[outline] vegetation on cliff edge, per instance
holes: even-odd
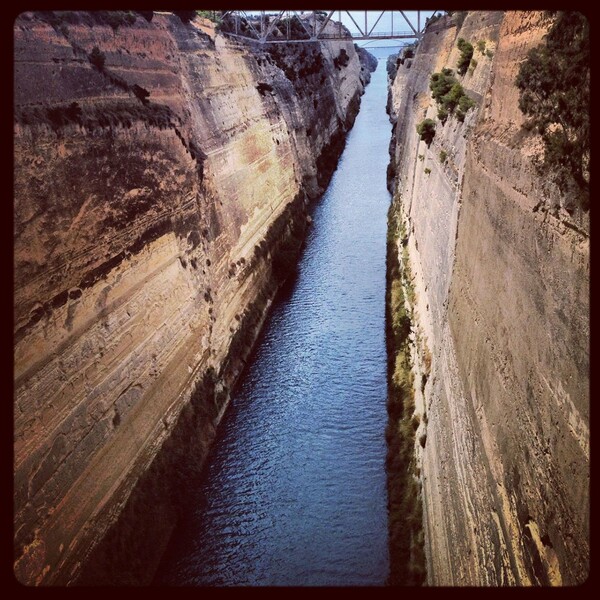
[[[408,275],[405,271],[407,264],[401,265],[398,256],[398,240],[406,241],[406,233],[402,231],[398,203],[394,200],[388,212],[386,309],[386,336],[388,371],[388,424],[386,429],[387,453],[386,461],[388,489],[390,572],[389,581],[390,585],[423,585],[426,575],[422,518],[421,486],[416,471],[414,454],[415,450],[415,433],[420,420],[414,414],[414,396],[409,343],[409,336],[411,329],[411,319],[406,309],[402,282]]]
[[[589,23],[585,15],[577,12],[560,11],[541,45],[529,51],[527,58],[521,65],[515,82],[520,91],[519,109],[530,118],[525,125],[529,129],[536,129],[541,136],[544,144],[544,155],[539,164],[540,172],[552,181],[565,196],[575,199],[585,211],[589,208],[590,140],[589,130],[590,110],[590,54]]]
[[[136,14],[132,11],[110,11],[106,10],[86,11],[38,11],[35,13],[36,17],[52,26],[56,30],[64,31],[64,27],[68,25],[86,25],[90,27],[95,25],[106,26],[110,26],[113,30],[117,31],[119,27],[125,27],[132,26],[136,20]]]
[[[467,95],[462,86],[454,76],[452,69],[447,68],[443,68],[441,72],[431,74],[430,82],[430,89],[435,100],[438,106],[438,117],[443,124],[450,114],[454,114],[459,121],[463,122],[467,111],[471,108],[475,106],[475,102]]]
[[[435,122],[431,119],[425,119],[417,125],[416,129],[419,136],[421,140],[426,142],[427,146],[429,146],[435,136]]]
[[[473,54],[474,49],[472,44],[468,42],[463,38],[459,38],[457,42],[457,46],[461,52],[457,65],[457,71],[460,75],[464,75],[469,67]]]

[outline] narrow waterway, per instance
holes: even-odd
[[[314,219],[293,286],[276,302],[254,356],[234,396],[202,481],[192,490],[194,510],[176,532],[155,582],[173,585],[384,585],[388,574],[387,494],[385,465],[386,387],[386,352],[384,334],[386,218],[390,197],[385,185],[390,125],[385,110],[387,91],[385,63],[382,59],[362,100],[361,109],[330,186],[314,210]]]

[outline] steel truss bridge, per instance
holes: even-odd
[[[223,11],[222,18],[229,17],[234,20],[234,31],[222,32],[228,35],[261,43],[307,43],[323,40],[348,40],[348,30],[341,23],[342,12],[347,14],[358,30],[358,33],[349,32],[352,40],[363,40],[421,39],[426,23],[421,22],[421,11],[417,11],[416,24],[402,11],[376,11],[380,13],[371,25],[368,20],[368,11],[351,11],[363,13],[364,19],[359,17],[360,26],[350,11],[313,11],[300,13],[298,11],[282,10],[275,14],[267,15],[265,10],[258,15],[240,11]],[[391,15],[391,32],[375,32],[375,28],[385,13]],[[294,38],[291,23],[295,16],[308,37],[304,39]],[[325,32],[335,12],[338,13],[337,23],[331,22],[332,26]],[[399,28],[394,29],[394,13]],[[432,17],[439,11],[433,11]]]

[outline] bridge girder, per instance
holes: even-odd
[[[416,27],[404,11],[381,11],[369,30],[368,11],[361,11],[364,15],[364,29],[357,23],[350,11],[337,11],[339,15],[338,21],[339,25],[338,33],[333,32],[325,33],[325,29],[336,11],[311,11],[299,16],[298,11],[283,10],[273,15],[266,15],[266,11],[261,11],[260,15],[250,16],[244,11],[231,11],[223,11],[223,17],[230,15],[235,19],[235,32],[224,32],[228,35],[246,40],[254,41],[261,44],[270,43],[305,43],[326,40],[348,40],[348,35],[342,32],[341,17],[342,12],[347,14],[358,30],[358,34],[350,33],[350,40],[376,40],[415,39],[420,40],[424,32],[425,26],[421,27],[421,11],[417,11],[417,20]],[[297,17],[308,38],[304,39],[293,39],[290,25],[292,17]],[[385,13],[391,13],[392,31],[382,33],[373,31]],[[394,31],[394,12],[398,12],[411,29],[403,31]],[[285,37],[274,38],[273,32],[280,22],[284,25]],[[247,32],[241,32],[241,18],[247,23]],[[254,31],[255,38],[249,34]],[[434,10],[432,16],[439,12]],[[308,21],[308,28],[305,22]]]

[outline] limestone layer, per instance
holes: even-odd
[[[171,13],[155,13],[151,23],[141,17],[115,29],[81,13],[62,21],[26,12],[15,21],[15,105],[14,292],[15,574],[25,584],[142,583],[149,581],[177,519],[182,458],[201,467],[230,394],[278,286],[292,268],[306,228],[307,202],[323,192],[343,146],[345,132],[353,123],[369,72],[369,64],[362,65],[351,41],[279,46],[271,53],[215,33],[211,23],[198,18],[187,24]]]
[[[395,125],[390,174],[395,176],[394,191],[406,224],[415,309],[414,340],[417,412],[421,415],[416,452],[422,486],[425,541],[429,585],[578,584],[589,575],[589,213],[566,211],[559,193],[548,188],[536,170],[533,159],[543,151],[539,137],[523,129],[515,77],[530,48],[538,45],[550,24],[540,12],[469,12],[459,26],[457,15],[430,24],[414,59],[398,66],[389,104]],[[477,65],[458,79],[477,107],[468,111],[463,124],[451,116],[443,126],[438,119],[432,146],[420,141],[415,126],[425,118],[436,119],[437,108],[429,90],[429,77],[446,66],[456,70],[459,36],[474,44]],[[485,40],[487,53],[478,51],[476,41]]]

